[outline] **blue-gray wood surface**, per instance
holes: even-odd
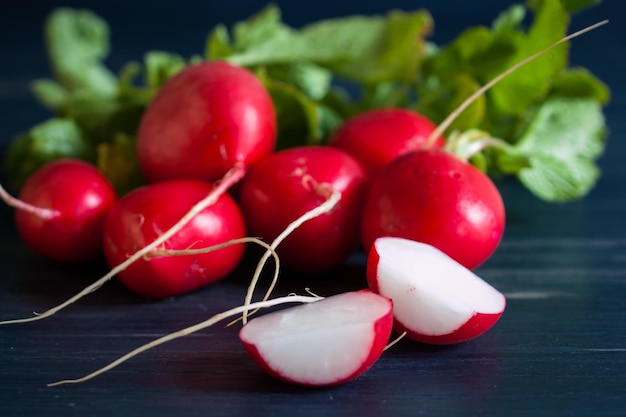
[[[573,18],[573,29],[609,17],[611,24],[573,42],[572,62],[589,68],[612,87],[612,100],[606,111],[610,133],[606,156],[601,159],[602,177],[596,188],[583,200],[565,204],[544,204],[513,182],[499,183],[507,206],[507,230],[499,250],[477,272],[508,296],[508,306],[500,322],[482,337],[454,347],[427,347],[404,340],[392,348],[362,377],[332,389],[305,389],[278,382],[263,374],[249,359],[237,340],[237,328],[218,326],[148,351],[104,375],[82,385],[47,388],[45,384],[64,378],[82,376],[148,341],[241,303],[253,264],[246,265],[224,282],[175,299],[148,302],[133,295],[115,281],[47,321],[0,328],[0,416],[290,416],[417,416],[626,416],[626,170],[623,160],[626,155],[626,42],[624,6],[612,0]],[[56,5],[79,5],[92,8],[110,22],[114,37],[111,67],[116,67],[150,49],[173,50],[185,55],[201,51],[207,30],[217,23],[238,20],[263,6],[266,2],[171,2],[61,2],[49,1],[9,2],[0,11],[0,135],[3,149],[11,137],[48,116],[27,91],[30,79],[49,76],[40,33],[44,16]],[[14,318],[46,309],[67,298],[107,270],[104,265],[69,267],[52,264],[31,253],[17,236],[8,207],[0,208],[0,319]],[[288,22],[297,26],[320,18],[358,13],[376,13],[399,7],[425,7],[432,11],[438,26],[434,40],[444,42],[467,25],[490,22],[508,2],[494,1],[481,2],[445,1],[278,2]],[[284,275],[280,292],[309,286],[323,295],[364,286],[363,257],[357,257],[350,264],[315,281]]]

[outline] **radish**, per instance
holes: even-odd
[[[0,321],[0,325],[36,321],[50,316],[96,290],[118,274],[153,251],[176,234],[199,213],[216,202],[222,194],[235,185],[245,174],[248,166],[272,151],[275,145],[276,125],[274,108],[269,94],[257,78],[248,70],[223,62],[214,61],[190,65],[171,78],[159,91],[143,115],[137,139],[138,162],[146,179],[150,181],[162,181],[184,177],[217,181],[217,185],[185,212],[179,212],[180,218],[168,228],[161,228],[155,239],[144,246],[135,245],[125,250],[134,250],[116,258],[125,260],[115,266],[105,275],[64,302],[34,317]],[[181,293],[182,288],[198,288],[193,283],[166,285],[152,290],[139,283],[136,288],[143,294],[151,296],[164,296]],[[161,195],[161,203],[169,196]],[[211,278],[197,282],[210,282]],[[109,263],[114,262],[109,254]]]
[[[164,343],[192,334],[251,308],[257,309],[272,307],[287,303],[305,303],[305,305],[278,310],[254,319],[243,326],[239,333],[240,340],[252,358],[270,375],[295,384],[311,386],[328,386],[341,384],[360,376],[377,361],[386,347],[393,325],[393,306],[391,300],[366,289],[327,297],[290,295],[241,306],[219,313],[204,321],[144,344],[107,365],[81,378],[62,380],[47,385],[52,386],[85,382],[114,368],[135,356]]]
[[[6,203],[16,208],[15,217],[16,226],[20,235],[29,247],[46,258],[56,261],[72,263],[89,261],[102,257],[101,235],[106,214],[117,198],[115,190],[108,180],[96,167],[83,161],[71,159],[59,159],[43,166],[33,173],[24,184],[17,198],[13,198],[0,186],[0,194]]]
[[[322,146],[308,146],[286,149],[272,154],[254,166],[243,180],[239,192],[239,200],[250,234],[268,241],[273,240],[285,230],[289,223],[328,200],[333,192],[341,193],[340,201],[329,211],[316,217],[301,225],[288,236],[277,250],[283,264],[287,268],[299,271],[313,273],[331,269],[345,260],[358,247],[360,211],[367,191],[367,176],[360,164],[348,154],[338,149]]]
[[[389,339],[392,327],[393,318],[391,301],[368,290],[362,290],[332,296],[323,300],[273,312],[253,319],[240,329],[239,337],[250,356],[266,373],[285,381],[301,385],[316,386],[325,386],[336,385],[352,380],[370,368],[381,355]]]
[[[361,226],[361,242],[366,251],[370,251],[375,240],[380,237],[389,236],[403,237],[433,245],[469,269],[479,266],[494,252],[502,237],[505,224],[504,204],[499,192],[489,177],[473,166],[436,146],[440,136],[469,105],[493,86],[518,69],[555,47],[565,42],[607,23],[602,21],[564,37],[513,65],[478,89],[465,100],[432,131],[421,149],[399,157],[386,166],[373,181],[365,204]]]
[[[505,224],[505,209],[500,193],[489,177],[470,164],[443,150],[425,150],[405,154],[388,165],[373,181],[363,209],[361,235],[363,247],[368,252],[377,238],[385,236],[401,237],[433,245],[466,267],[472,269],[483,263],[496,249],[503,235]]]
[[[374,291],[393,300],[394,309],[394,329],[399,332],[406,332],[407,337],[417,341],[433,344],[450,344],[463,342],[481,335],[495,324],[501,316],[505,308],[506,301],[504,296],[494,288],[469,270],[433,246],[401,238],[385,237],[376,240],[368,256],[367,269],[368,286]]]
[[[123,263],[129,256],[153,241],[170,228],[195,204],[215,188],[210,184],[202,181],[181,179],[165,181],[144,186],[134,190],[119,200],[110,210],[104,228],[103,237],[105,257],[111,267]],[[219,250],[182,256],[167,256],[151,257],[149,253],[117,274],[123,284],[136,293],[148,297],[167,297],[183,294],[215,282],[227,276],[238,264],[244,253],[244,245],[234,245]],[[223,193],[213,204],[199,212],[180,231],[158,246],[162,250],[175,250],[201,248],[242,238],[246,235],[244,220],[238,207],[229,194]]]
[[[249,166],[264,157],[274,149],[276,138],[276,117],[271,97],[259,80],[248,70],[225,62],[212,61],[190,65],[182,70],[164,84],[146,110],[141,121],[137,139],[137,150],[140,167],[145,178],[151,182],[176,178],[193,178],[209,181],[216,181],[237,164]]]
[[[408,109],[398,108],[382,108],[366,111],[348,119],[332,133],[328,140],[328,145],[344,150],[356,158],[372,178],[390,162],[405,153],[423,148],[427,140],[436,128],[435,124],[423,115]],[[438,136],[431,146],[435,148],[441,148],[445,143],[442,136]]]

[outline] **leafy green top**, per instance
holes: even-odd
[[[149,51],[140,62],[128,62],[116,76],[103,63],[109,50],[108,24],[90,11],[61,8],[52,12],[46,23],[47,49],[54,79],[33,81],[34,95],[55,115],[15,139],[9,150],[5,166],[16,187],[38,166],[57,157],[74,156],[95,162],[123,193],[141,183],[134,151],[134,138],[143,110],[165,81],[185,66],[199,60],[224,60],[253,69],[270,91],[277,111],[279,130],[279,148],[322,142],[343,119],[364,110],[380,107],[401,106],[418,110],[439,124],[459,103],[505,69],[566,35],[571,13],[598,3],[594,0],[530,0],[524,5],[515,5],[502,12],[489,27],[469,27],[448,45],[438,46],[427,40],[434,26],[427,10],[409,12],[393,10],[382,16],[353,16],[319,21],[297,30],[282,22],[280,11],[274,4],[229,28],[221,24],[210,30],[203,55],[186,59],[172,52]],[[469,106],[453,123],[447,133],[458,145],[472,139],[492,144],[470,159],[491,175],[513,174],[538,197],[550,201],[563,201],[583,197],[594,185],[599,175],[596,160],[603,153],[606,130],[602,109],[609,99],[609,89],[585,69],[568,67],[568,44],[562,44],[506,77]],[[528,27],[523,26],[529,12],[534,17]]]

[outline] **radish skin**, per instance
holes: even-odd
[[[116,192],[106,177],[94,166],[83,161],[72,159],[60,159],[42,166],[29,177],[22,187],[17,198],[12,197],[0,186],[0,195],[7,204],[15,208],[15,223],[21,237],[29,247],[42,256],[53,261],[68,263],[83,263],[103,257],[101,235],[105,218],[109,209],[117,200]]]
[[[285,310],[269,313],[253,319],[240,330],[239,337],[252,359],[268,374],[290,383],[309,386],[329,386],[342,384],[355,378],[370,368],[383,352],[390,336],[393,319],[391,301],[368,290],[362,290],[332,296],[313,304],[302,305]]]
[[[441,250],[471,270],[486,261],[496,249],[504,233],[505,221],[505,210],[501,195],[489,177],[470,164],[460,160],[444,150],[427,150],[406,154],[389,164],[372,182],[363,211],[361,225],[361,237],[363,246],[368,253],[377,238],[385,236],[400,237],[430,244]]]
[[[252,72],[242,67],[220,61],[210,61],[191,65],[182,70],[165,83],[146,110],[142,118],[137,138],[137,151],[139,164],[144,177],[151,182],[177,178],[193,178],[212,182],[220,179],[236,164],[250,166],[263,158],[274,149],[276,140],[276,117],[271,97],[263,85]]]
[[[288,236],[277,250],[285,267],[292,270],[309,274],[330,270],[340,264],[357,249],[359,241],[359,226],[360,212],[367,190],[367,175],[357,160],[344,151],[326,146],[308,146],[287,149],[274,153],[253,166],[241,185],[238,197],[250,234],[272,242],[296,219],[328,201],[333,192],[338,192],[342,199],[331,209],[301,225]]]
[[[170,228],[196,203],[215,189],[212,185],[203,181],[179,179],[150,184],[136,189],[127,194],[112,207],[106,219],[103,235],[105,257],[111,267],[121,264],[138,248],[143,247],[159,237],[162,231]],[[147,257],[139,259],[117,274],[119,280],[132,291],[146,297],[161,298],[181,295],[213,283],[223,278],[233,271],[243,257],[245,245],[235,245],[209,252],[156,258],[147,253]],[[238,207],[228,193],[223,193],[212,204],[200,211],[175,234],[158,246],[157,251],[200,248],[243,238],[246,234],[244,220]],[[167,205],[161,204],[166,195],[168,199]]]
[[[422,149],[432,132],[436,129],[436,125],[426,117],[409,109],[399,108],[383,108],[366,111],[348,119],[333,132],[328,140],[328,145],[345,151],[357,159],[367,172],[370,178],[374,178],[385,166],[398,157],[409,152]],[[441,135],[430,146],[434,148],[444,147],[445,141]]]
[[[424,343],[435,344],[451,344],[464,342],[483,334],[497,322],[505,309],[506,299],[501,293],[469,270],[431,245],[395,237],[384,237],[376,240],[368,256],[367,269],[367,278],[369,289],[393,300],[394,306],[394,329],[399,332],[405,332],[408,338]]]

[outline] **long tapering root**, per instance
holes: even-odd
[[[85,382],[114,368],[134,357],[148,350],[165,343],[191,334],[209,327],[223,320],[233,316],[238,315],[250,308],[258,309],[271,307],[287,303],[310,303],[322,299],[321,297],[311,296],[306,296],[288,295],[288,296],[277,298],[270,300],[253,303],[236,307],[221,313],[217,314],[202,322],[169,334],[139,347],[130,352],[107,365],[81,378],[63,380],[48,384],[47,387],[52,387],[65,384],[73,384]]]

